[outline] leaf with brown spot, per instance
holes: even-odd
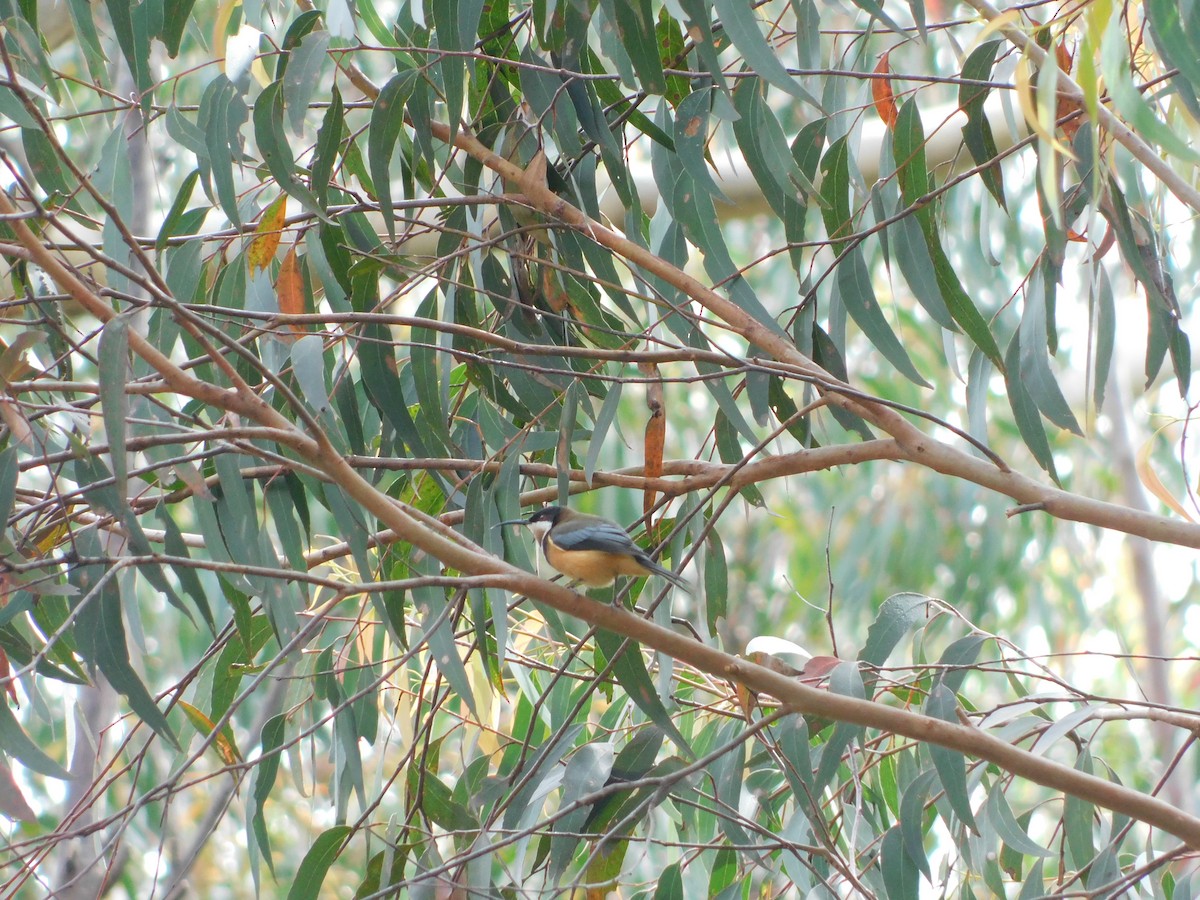
[[[872,93],[876,112],[889,130],[894,128],[898,119],[898,110],[890,78],[877,78],[872,80]],[[890,75],[889,55],[890,51],[886,51],[881,57],[874,71],[877,75]]]
[[[232,731],[227,724],[214,738],[211,747],[218,755],[224,764],[232,766],[242,761],[241,755],[233,738]],[[180,699],[178,705],[190,723],[201,736],[207,737],[213,733],[214,725],[213,721],[198,708]]]
[[[263,213],[255,230],[255,236],[252,240],[247,251],[247,256],[252,272],[265,269],[273,259],[280,242],[286,216],[286,194],[281,194]]]
[[[303,315],[306,311],[303,281],[298,265],[295,244],[283,259],[276,285],[280,312],[288,316]],[[305,329],[301,324],[291,323],[291,327],[294,332],[303,334]]]

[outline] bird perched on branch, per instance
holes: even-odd
[[[605,518],[581,513],[559,506],[548,506],[532,514],[529,518],[503,521],[498,526],[521,524],[530,528],[538,542],[549,565],[559,572],[590,587],[604,587],[612,584],[618,574],[639,577],[658,575],[677,587],[687,590],[687,584],[682,578],[655,562],[635,543],[621,526]]]

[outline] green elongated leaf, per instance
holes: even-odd
[[[850,744],[860,740],[864,730],[861,726],[839,721],[834,727],[829,739],[821,749],[821,756],[813,780],[813,793],[819,795],[830,782],[840,767],[843,753]],[[830,673],[829,685],[831,692],[858,699],[865,699],[867,695],[862,672],[857,663],[845,662],[840,664]]]
[[[324,345],[321,337],[310,333],[298,339],[293,345],[290,354],[295,375],[305,399],[319,414],[329,409],[329,397],[325,379]]]
[[[723,545],[716,531],[710,533],[705,543],[704,573],[705,621],[710,636],[715,636],[721,619],[726,618],[728,611],[728,567]]]
[[[967,123],[963,131],[964,141],[975,164],[982,166],[995,159],[998,153],[990,123],[983,106],[991,88],[981,84],[972,84],[967,82],[985,82],[990,78],[996,55],[1002,42],[997,39],[983,42],[970,53],[963,65],[962,76],[964,82],[959,89],[959,104],[967,117]],[[1003,188],[1002,171],[998,163],[981,170],[981,177],[986,187],[1002,208],[1007,208]]]
[[[589,83],[603,107],[609,109],[616,114],[617,120],[624,120],[651,139],[669,150],[674,150],[674,144],[669,134],[658,126],[648,117],[630,102],[617,85],[607,80],[602,79]],[[587,74],[606,74],[606,70],[597,56],[586,48],[582,58],[587,62]],[[592,122],[585,121],[581,116],[581,123],[586,127],[604,127],[599,119],[593,118]],[[599,141],[598,137],[589,131],[589,136]]]
[[[195,569],[189,566],[175,566],[172,570],[180,582],[183,589],[191,599],[212,634],[216,636],[216,627],[207,594],[202,585]],[[164,546],[167,553],[175,557],[190,558],[189,553],[181,532],[164,505],[159,510],[159,519],[164,527]]]
[[[449,388],[449,379],[443,376],[440,365],[443,355],[438,350],[440,334],[435,329],[415,326],[412,330],[412,345],[410,352],[412,378],[418,404],[417,418],[424,426],[424,433],[431,444],[438,445],[449,450],[452,444],[447,424],[447,398],[443,392]],[[439,317],[438,291],[431,291],[418,307],[417,317],[436,321]],[[451,294],[444,298],[451,319],[453,303]]]
[[[302,45],[304,39],[317,31],[324,14],[319,10],[311,9],[303,12],[294,19],[288,27],[280,46],[280,52],[277,58],[275,79],[281,82],[285,81],[285,74],[291,63],[295,50]]]
[[[734,134],[748,166],[764,197],[779,217],[786,220],[792,218],[802,222],[806,207],[801,189],[812,191],[811,181],[802,174],[777,118],[765,100],[765,87],[759,79],[747,78],[740,81],[733,95],[734,103],[740,117],[733,123]]]
[[[950,644],[939,659],[938,666],[942,669],[938,680],[954,692],[958,692],[964,679],[977,658],[980,649],[990,638],[984,635],[972,634],[959,639]]]
[[[964,756],[960,753],[941,746],[930,744],[928,749],[940,782],[951,807],[960,820],[970,829],[976,830],[975,820],[971,809],[966,782],[966,766]],[[957,697],[944,683],[939,681],[932,689],[925,705],[926,714],[957,725]]]
[[[822,216],[834,250],[839,252],[854,229],[850,198],[850,179],[847,137],[841,137],[831,144],[820,161],[820,169],[822,176],[820,191]]]
[[[893,154],[897,167],[897,177],[905,203],[917,206],[915,214],[921,224],[936,281],[946,307],[962,329],[999,369],[1003,370],[1004,362],[987,322],[963,289],[957,274],[942,246],[933,210],[926,199],[931,187],[924,150],[925,138],[916,102],[909,100],[901,106],[893,133]]]
[[[0,536],[2,536],[9,518],[12,514],[15,501],[17,481],[19,472],[19,464],[16,448],[9,446],[0,451]]]
[[[823,112],[820,102],[801,86],[786,70],[776,50],[769,45],[761,32],[755,6],[736,0],[714,0],[713,6],[719,15],[724,30],[749,67],[772,85]]]
[[[811,327],[813,360],[824,369],[842,381],[849,380],[843,353],[830,336],[814,321]],[[841,426],[851,432],[861,435],[864,440],[871,440],[874,436],[866,422],[853,413],[835,406],[830,408],[830,412]]]
[[[689,758],[694,758],[694,754],[689,744],[677,727],[655,689],[644,662],[637,643],[604,629],[598,629],[596,636],[597,644],[605,657],[613,663],[613,671],[618,682],[634,702],[675,744],[677,748]]]
[[[1051,451],[1041,419],[1040,411],[1025,386],[1023,379],[1017,374],[1020,369],[1020,336],[1018,331],[1013,336],[1006,354],[1008,369],[1005,374],[1006,387],[1010,405],[1014,414],[1014,419],[1023,440],[1039,464],[1057,483],[1058,479]]]
[[[166,266],[166,282],[174,298],[183,303],[193,302],[204,286],[203,271],[203,262],[200,258],[204,248],[204,240],[197,238],[172,248],[165,254]],[[166,349],[161,345],[157,345],[162,349]]]
[[[905,850],[924,876],[932,883],[932,872],[924,846],[925,808],[927,800],[937,777],[936,770],[925,770],[905,787],[901,800],[897,825],[900,829]]]
[[[911,216],[905,216],[888,227],[887,231],[890,236],[895,256],[904,277],[915,298],[938,324],[951,331],[959,330],[942,296],[924,234],[917,221]]]
[[[446,611],[446,600],[438,589],[414,589],[414,599],[425,630],[424,639],[428,646],[432,659],[453,690],[478,719],[478,714],[471,684],[454,640],[454,635]]]
[[[383,325],[369,324],[363,329],[364,339],[359,349],[359,361],[362,371],[362,380],[367,397],[394,430],[413,456],[422,457],[431,456],[405,402],[403,389],[397,373],[391,335]],[[363,289],[377,297],[378,287],[376,280],[359,278],[355,283],[356,293]]]
[[[9,87],[0,87],[0,113],[12,120],[19,126],[26,129],[38,129],[38,122],[29,112]]]
[[[198,116],[198,132],[204,142],[204,152],[200,159],[202,169],[206,170],[215,183],[217,200],[225,214],[237,228],[241,224],[233,178],[233,163],[242,159],[240,128],[248,120],[248,111],[235,86],[225,75],[220,74],[210,82],[201,99]]]
[[[320,73],[327,59],[331,36],[328,31],[321,29],[306,35],[300,45],[286,57],[281,57],[280,68],[288,59],[287,68],[276,76],[282,79],[284,104],[291,128],[298,136],[303,133],[309,102],[318,85],[325,85]]]
[[[480,20],[486,0],[434,0],[431,4],[436,29],[438,45],[443,49],[453,51],[457,54],[474,49]],[[440,64],[447,118],[451,131],[451,141],[456,133],[461,116],[467,60],[462,55],[446,54]]]
[[[0,702],[0,750],[18,761],[28,769],[48,777],[64,781],[72,780],[72,775],[45,753],[23,730],[6,702]]]
[[[838,266],[838,283],[841,299],[850,315],[872,344],[901,374],[921,387],[933,387],[921,377],[884,315],[875,296],[867,266],[860,247],[853,247]]]
[[[729,202],[713,179],[707,162],[707,150],[710,134],[708,123],[712,89],[703,89],[692,92],[681,103],[676,113],[673,137],[677,158],[691,178],[694,185],[723,202]]]
[[[577,749],[568,760],[563,777],[563,788],[560,804],[566,807],[595,792],[606,784],[613,769],[614,749],[611,742],[590,742]],[[571,811],[559,821],[558,833],[551,837],[549,855],[548,872],[552,882],[558,882],[570,863],[576,849],[582,841],[580,834],[590,813],[590,807],[583,807]]]
[[[173,0],[163,4],[164,19],[161,36],[168,52],[169,58],[177,58],[182,41],[183,34],[194,5],[195,0]]]
[[[106,65],[107,59],[103,51],[95,25],[92,5],[86,0],[68,0],[67,7],[73,24],[76,37],[83,50],[89,73],[96,84],[104,84],[109,75]]]
[[[297,179],[295,172],[295,164],[283,126],[283,103],[281,82],[277,81],[267,86],[259,96],[254,106],[254,120],[255,134],[259,149],[268,168],[279,187],[297,200],[310,212],[324,221],[329,221],[316,196]]]
[[[1034,278],[1025,294],[1025,309],[1021,314],[1020,334],[1021,342],[1020,373],[1034,402],[1046,417],[1056,425],[1078,434],[1082,434],[1068,403],[1050,370],[1049,338],[1046,334],[1046,302],[1045,283],[1043,278]]]
[[[1154,37],[1154,45],[1167,62],[1168,66],[1180,70],[1171,80],[1172,86],[1194,116],[1200,115],[1200,102],[1196,95],[1200,88],[1200,47],[1195,28],[1196,16],[1194,7],[1190,7],[1188,20],[1184,19],[1182,6],[1172,0],[1149,0],[1143,5]]]
[[[48,194],[66,196],[71,193],[52,144],[41,130],[36,128],[21,128],[22,145],[31,170],[37,182]]]
[[[1191,371],[1191,362],[1190,339],[1177,320],[1171,319],[1170,324],[1170,339],[1169,346],[1174,374],[1175,374],[1181,398],[1186,398],[1189,392]]]
[[[415,71],[405,70],[392,77],[382,88],[372,109],[368,139],[368,154],[371,178],[389,236],[395,241],[395,227],[391,194],[391,157],[404,122],[404,107],[415,86],[419,76]]]
[[[101,410],[109,445],[111,462],[118,494],[124,498],[127,493],[128,468],[126,453],[126,420],[128,416],[128,399],[126,388],[129,376],[128,317],[118,316],[104,324],[100,338],[98,352],[98,363]]]
[[[1025,304],[1019,328],[1019,374],[1031,398],[1041,412],[1053,423],[1076,434],[1083,434],[1050,369],[1047,344],[1045,296],[1040,278],[1033,278],[1026,291]]]
[[[329,103],[317,136],[317,142],[310,168],[310,187],[323,208],[328,202],[329,186],[344,127],[344,107],[341,94],[335,83],[332,89]],[[321,241],[312,241],[310,245],[320,245]],[[322,251],[321,260],[327,262]],[[326,283],[327,295],[330,287]]]
[[[708,889],[708,898],[719,897],[723,891],[733,886],[739,874],[740,867],[737,855],[731,847],[720,847],[714,859]]]
[[[900,641],[911,629],[925,618],[929,597],[914,593],[898,593],[887,598],[881,605],[875,620],[868,629],[867,638],[857,659],[871,668],[882,667]],[[869,668],[864,674],[864,682],[869,696],[877,677]]]
[[[905,844],[900,826],[896,825],[889,829],[882,838],[880,849],[880,868],[884,884],[887,888],[887,897],[902,900],[917,900],[920,895],[920,877],[921,871],[912,859]]]
[[[265,804],[273,789],[281,757],[280,748],[284,739],[287,720],[285,715],[272,716],[264,725],[260,737],[261,749],[252,780],[252,802],[248,825],[254,836],[255,843],[271,874],[275,877],[269,838],[264,815]]]
[[[628,55],[636,73],[639,88],[647,93],[662,95],[668,90],[658,49],[659,45],[656,34],[654,12],[650,0],[603,0],[605,10],[615,24],[621,45]]]
[[[321,887],[330,867],[339,854],[342,846],[353,830],[350,826],[340,825],[331,828],[322,833],[306,853],[287,895],[287,900],[318,900],[322,896]]]
[[[178,750],[180,745],[165,717],[130,663],[125,629],[122,617],[120,592],[111,583],[81,606],[77,617],[76,632],[80,637],[80,651],[89,662],[101,671],[112,687],[126,698],[131,708],[142,721]]]
[[[169,239],[182,233],[180,229],[181,224],[184,220],[184,214],[200,174],[199,169],[194,169],[186,176],[166,217],[163,222],[156,239],[155,248],[158,252],[162,252],[166,247]]]
[[[667,866],[659,876],[657,885],[652,900],[684,900],[685,897],[680,864],[676,862]]]
[[[733,809],[742,796],[745,773],[745,742],[736,742],[730,749],[709,765],[707,772],[712,780],[716,802],[727,809]],[[718,813],[717,817],[722,830],[732,844],[739,845],[752,840],[744,827],[734,816]],[[727,745],[734,740],[743,726],[731,721],[717,732],[716,744]]]
[[[1043,871],[1044,867],[1043,862],[1040,858],[1034,860],[1017,900],[1034,900],[1046,896]]]
[[[1167,152],[1188,163],[1200,163],[1200,154],[1177,131],[1161,120],[1155,110],[1144,98],[1132,79],[1128,55],[1128,43],[1120,17],[1113,17],[1105,31],[1101,42],[1100,66],[1104,81],[1115,108],[1139,135],[1156,143]]]
[[[394,49],[398,47],[396,36],[392,32],[382,20],[376,7],[372,0],[359,0],[355,5],[358,20],[367,27],[375,41],[381,45],[393,49],[393,55],[400,56]]]
[[[594,422],[591,439],[589,444],[584,466],[584,479],[590,485],[598,459],[618,411],[622,392],[622,382],[616,382],[611,384]]]
[[[906,41],[911,39],[907,32],[886,13],[882,5],[874,0],[853,0],[855,5]],[[919,0],[912,0],[916,6],[920,6]],[[920,27],[923,33],[923,26]]]
[[[205,133],[199,124],[191,122],[173,103],[168,107],[165,119],[168,133],[172,139],[192,152],[200,159],[207,159],[208,149]],[[209,190],[206,184],[205,191]]]
[[[800,173],[805,190],[811,195],[816,190],[809,190],[808,186],[813,184],[820,164],[828,123],[827,119],[821,118],[805,125],[799,132],[791,144],[790,151]]]
[[[997,781],[990,792],[987,804],[988,821],[1004,843],[1022,855],[1047,858],[1056,857],[1057,851],[1043,846],[1030,838],[1017,821],[1005,795],[1005,782]]]
[[[1064,798],[1063,823],[1069,862],[1075,870],[1081,870],[1092,862],[1096,854],[1094,834],[1095,806],[1089,801],[1067,794]],[[1086,747],[1080,751],[1075,765],[1076,769],[1086,774],[1094,774],[1091,753]]]
[[[217,660],[209,699],[210,705],[210,716],[214,721],[224,716],[235,698],[245,672],[253,666],[257,655],[272,637],[270,624],[265,615],[258,615],[239,625],[239,639],[226,643]]]

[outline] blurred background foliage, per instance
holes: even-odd
[[[668,505],[651,508],[654,541],[696,587],[662,601],[658,582],[627,586],[647,615],[737,655],[778,637],[815,656],[820,687],[971,723],[1031,750],[1195,812],[1195,551],[1053,518],[968,481],[881,454],[831,469],[780,472],[737,491],[694,488],[682,475],[885,437],[878,426],[816,402],[821,394],[651,269],[536,208],[542,187],[731,298],[745,314],[866,396],[896,405],[932,438],[966,450],[965,431],[1016,470],[1071,493],[1178,517],[1195,515],[1189,393],[1197,210],[1161,167],[1195,185],[1198,71],[1193,11],[1167,3],[987,4],[570,0],[281,3],[277,1],[4,4],[0,106],[4,185],[23,214],[0,222],[0,252],[10,264],[2,323],[0,505],[6,515],[0,735],[5,891],[26,897],[463,896],[735,896],[1102,895],[1191,896],[1191,850],[1112,811],[1017,780],[999,767],[883,732],[774,713],[726,683],[535,602],[460,576],[383,527],[276,431],[162,381],[137,351],[137,334],[197,378],[231,390],[237,379],[304,432],[320,431],[380,491],[528,570],[539,567],[531,541],[491,527],[555,499],[639,527],[653,501],[639,480],[661,464],[678,483]],[[32,263],[18,217],[119,314],[106,322]],[[1157,168],[1094,126],[1099,96],[1149,147]],[[502,179],[487,149],[525,171]],[[1087,102],[1055,93],[1069,74]]]

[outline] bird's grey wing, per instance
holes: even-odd
[[[622,554],[629,554],[641,551],[625,531],[615,524],[603,523],[590,523],[585,527],[574,529],[557,529],[552,536],[553,541],[562,549],[568,551],[599,551]]]

